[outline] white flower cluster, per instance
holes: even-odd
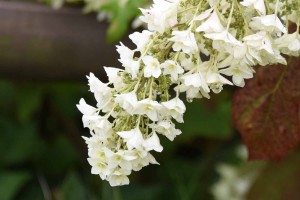
[[[243,87],[245,83],[244,79],[252,78],[254,71],[253,66],[280,63],[287,64],[282,54],[299,56],[300,50],[299,22],[300,16],[300,4],[298,0],[169,0],[154,0],[153,6],[148,9],[141,9],[142,13],[141,20],[148,24],[148,30],[133,33],[129,37],[136,46],[133,50],[122,44],[116,47],[124,70],[104,67],[109,79],[109,83],[103,83],[92,74],[88,77],[90,89],[98,103],[96,107],[88,106],[82,98],[77,108],[82,112],[84,126],[90,129],[91,137],[85,138],[89,149],[89,162],[92,166],[92,174],[99,174],[101,178],[109,181],[112,186],[128,184],[129,180],[127,176],[133,171],[137,171],[149,164],[158,164],[150,152],[154,151],[161,152],[163,148],[160,144],[159,135],[163,135],[172,141],[181,131],[175,128],[174,120],[182,124],[185,105],[180,98],[180,93],[185,92],[188,101],[203,97],[209,98],[209,92],[219,93],[225,84]],[[294,33],[289,33],[288,25],[295,22],[297,29]]]

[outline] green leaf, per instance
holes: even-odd
[[[114,199],[113,189],[109,184],[108,182],[102,182],[101,189],[101,199]]]
[[[248,81],[245,87],[237,91],[234,97],[233,104],[233,119],[236,127],[241,134],[243,139],[249,150],[249,159],[279,159],[283,157],[289,152],[297,147],[300,141],[300,86],[299,82],[300,78],[300,72],[299,67],[300,59],[294,59],[288,66],[278,65],[258,68],[255,78]]]
[[[48,90],[49,96],[51,96],[51,103],[53,103],[59,110],[63,112],[66,116],[74,118],[78,116],[79,112],[76,108],[75,104],[78,104],[79,100],[82,96],[87,94],[87,86],[80,84],[73,84],[75,83],[69,84],[63,83],[60,83],[56,84],[52,84],[47,88]]]
[[[11,113],[11,107],[9,106],[14,100],[15,96],[17,92],[16,87],[11,83],[7,81],[0,81],[0,92],[1,90],[0,97],[0,108],[2,112],[0,113],[4,113],[10,111]]]
[[[116,198],[119,192],[119,196],[120,196],[123,197],[118,199],[122,199],[127,200],[127,199],[134,200],[147,200],[160,199],[160,194],[161,196],[162,190],[161,185],[157,184],[153,185],[154,184],[140,185],[134,185],[132,182],[131,184],[133,185],[125,186],[124,186],[120,188],[113,188],[114,197],[116,197],[113,199],[117,200],[118,198]]]
[[[23,88],[19,91],[17,99],[17,107],[16,112],[17,110],[17,115],[20,121],[24,123],[24,122],[28,122],[38,109],[40,107],[42,98],[42,91],[40,87],[33,86],[30,86]]]
[[[102,7],[101,10],[111,13],[112,16],[109,28],[107,32],[107,38],[109,42],[114,42],[120,39],[127,31],[130,26],[130,23],[134,17],[138,16],[140,12],[138,8],[145,2],[142,0],[132,0],[128,1],[123,5],[120,4],[119,0],[114,0]]]
[[[12,200],[17,195],[19,191],[30,179],[31,178],[29,173],[25,172],[0,172],[0,190],[1,200]]]
[[[46,200],[47,198],[46,199],[45,195],[50,196],[51,195],[47,195],[48,190],[44,195],[42,187],[46,187],[44,186],[42,186],[40,181],[36,180],[34,181],[29,181],[24,188],[24,190],[22,187],[22,189],[19,193],[16,199],[15,197],[14,200]]]
[[[118,200],[123,200],[123,196],[121,192],[120,187],[111,187],[108,182],[106,182],[106,181],[102,183],[101,188],[101,199],[105,199]],[[131,196],[129,199],[133,200],[132,195]],[[129,191],[131,192],[130,188]],[[128,191],[128,186],[127,189]],[[125,199],[127,199],[126,197]]]
[[[128,21],[124,18],[121,17],[123,16],[118,16],[118,18],[112,20],[108,29],[107,34],[107,39],[109,42],[113,42],[118,40],[119,39],[125,34],[128,29],[127,25],[128,23]]]
[[[36,161],[36,165],[37,165],[45,172],[46,176],[54,177],[58,177],[64,175],[67,170],[73,169],[77,166],[78,162],[78,157],[77,152],[70,142],[64,135],[60,134],[54,139],[56,140],[49,142],[51,143],[44,144],[43,148],[39,148],[41,149],[39,150],[43,152],[40,156]]]
[[[0,125],[1,129],[0,140],[0,155],[1,159],[0,161],[0,165],[8,165],[20,163],[33,158],[36,153],[39,152],[35,150],[39,148],[40,144],[40,140],[36,132],[36,128],[33,124],[21,125],[23,126],[17,124],[10,119],[4,119],[0,117]]]
[[[232,134],[231,115],[231,102],[225,99],[221,99],[221,100],[217,102],[212,106],[204,103],[203,100],[191,102],[186,104],[187,110],[184,116],[184,123],[177,126],[184,133],[179,137],[203,136],[207,137],[220,138],[224,138],[228,137]]]
[[[79,200],[88,199],[85,187],[77,173],[73,172],[72,172],[68,174],[63,183],[61,189],[61,193],[63,197],[64,200]]]

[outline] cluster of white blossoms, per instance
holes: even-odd
[[[141,9],[143,15],[140,19],[148,25],[148,30],[133,33],[129,37],[136,46],[136,49],[130,49],[121,43],[117,48],[120,57],[120,61],[124,69],[104,67],[110,82],[104,84],[91,73],[88,77],[90,89],[97,101],[97,107],[89,106],[82,98],[77,106],[83,115],[83,124],[90,129],[91,137],[85,138],[89,151],[89,156],[88,160],[92,167],[92,174],[100,175],[101,179],[106,180],[113,186],[129,184],[128,175],[150,164],[158,164],[150,151],[162,152],[163,148],[160,143],[159,135],[163,135],[172,141],[181,131],[175,128],[174,121],[183,123],[183,115],[186,110],[180,94],[185,92],[187,101],[191,101],[195,98],[210,98],[210,92],[219,93],[225,84],[243,87],[245,83],[244,79],[252,78],[254,71],[253,66],[279,63],[286,64],[286,60],[283,54],[295,56],[299,56],[300,50],[299,22],[300,16],[300,0],[154,0],[154,4],[148,9]],[[288,30],[289,24],[296,24],[296,30],[291,34]]]

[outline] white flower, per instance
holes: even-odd
[[[152,154],[148,153],[143,159],[142,161],[143,163],[158,164],[159,166],[159,164],[153,156]]]
[[[231,67],[224,69],[220,70],[219,72],[228,76],[232,76],[232,80],[235,85],[240,87],[244,87],[245,84],[244,79],[254,78],[253,77],[253,73],[251,69],[249,67],[245,66],[231,66]]]
[[[255,30],[263,30],[271,32],[276,31],[277,34],[286,33],[287,33],[287,30],[282,23],[278,17],[274,14],[270,15],[256,17],[253,17],[252,20],[249,25],[252,28]]]
[[[102,83],[99,79],[95,77],[93,73],[90,73],[90,76],[87,76],[89,82],[90,90],[94,95],[97,102],[97,107],[102,107],[100,106],[108,102],[111,97],[112,97],[111,88],[107,86],[107,84]]]
[[[117,133],[120,137],[124,139],[129,150],[132,150],[134,148],[138,149],[142,148],[142,145],[144,141],[143,136],[139,128],[134,128],[129,131],[125,131],[117,132]]]
[[[205,80],[205,79],[202,74],[203,73],[196,73],[192,74],[186,74],[181,77],[182,81],[183,79],[183,84],[186,86],[192,86],[196,88],[201,88],[199,87],[203,88],[204,91],[209,92],[209,89],[206,81]]]
[[[133,170],[135,171],[139,171],[140,170],[144,167],[150,164],[159,164],[152,155],[148,151],[144,151],[145,153],[146,154],[142,156],[138,159],[137,159],[132,162],[133,166]]]
[[[265,3],[264,5],[264,0],[243,0],[243,2],[240,2],[243,6],[248,7],[251,9],[251,7],[254,7],[261,15],[265,15],[266,14]]]
[[[169,39],[169,41],[173,41],[174,43],[172,47],[174,51],[178,51],[182,50],[183,52],[188,54],[190,53],[194,53],[198,52],[198,47],[197,43],[195,39],[194,33],[188,30],[182,31],[176,31],[176,30],[172,32],[173,37]]]
[[[232,56],[230,61],[228,60],[229,63],[233,61],[234,60],[238,60],[245,59],[246,55],[247,57],[248,51],[248,46],[244,43],[243,42],[242,46],[237,46],[233,47],[233,58]],[[228,58],[230,57],[229,55]]]
[[[147,44],[151,35],[154,33],[146,30],[145,30],[140,33],[141,32],[135,32],[129,35],[129,37],[132,41],[137,46],[137,50],[141,51],[142,52]]]
[[[123,86],[122,81],[122,77],[120,76],[119,75],[120,72],[122,72],[124,71],[118,68],[110,67],[104,67],[105,72],[108,77],[109,83],[113,84],[114,88],[121,88]]]
[[[89,163],[92,167],[91,172],[92,174],[96,174],[100,175],[101,179],[103,180],[107,179],[106,178],[111,172],[106,163],[101,160],[102,159],[92,158],[88,158],[88,161]]]
[[[163,75],[171,75],[171,79],[173,82],[177,81],[178,77],[178,74],[182,74],[184,71],[182,67],[176,62],[172,60],[169,60],[165,61],[165,62],[161,64],[161,68],[163,68]]]
[[[111,169],[117,168],[115,167],[120,166],[122,169],[129,170],[129,171],[132,170],[132,164],[129,162],[135,159],[135,157],[131,156],[126,153],[127,152],[123,150],[119,150],[116,152],[114,152],[108,149],[109,148],[104,148],[104,151],[107,157],[107,159],[108,167]]]
[[[149,151],[154,150],[158,152],[161,152],[163,149],[163,147],[161,146],[159,138],[155,132],[152,132],[152,135],[148,138],[145,139],[143,145],[145,149],[145,150]]]
[[[196,32],[214,33],[220,32],[224,30],[225,29],[220,21],[220,20],[217,13],[214,11],[207,20],[202,23],[196,30]]]
[[[118,46],[117,45],[117,50],[120,55],[120,59],[119,60],[125,68],[125,72],[126,71],[130,74],[134,80],[137,76],[137,72],[138,73],[140,67],[140,63],[139,62],[134,60],[133,58],[134,54],[134,51],[129,49],[129,48],[124,45],[122,44],[124,43],[119,43],[122,45]]]
[[[122,64],[127,62],[127,60],[131,60],[133,58],[134,52],[134,51],[125,46],[121,41],[119,46],[118,44],[116,47],[118,48],[116,49],[120,56],[120,59],[119,60]]]
[[[182,92],[186,92],[186,97],[188,102],[190,102],[195,98],[201,98],[203,96],[209,99],[210,97],[207,91],[206,93],[202,88],[191,86],[187,86],[184,84],[182,84],[178,86],[174,89],[177,90],[177,87],[179,87],[179,91]]]
[[[243,62],[251,66],[255,66],[259,62],[261,62],[260,52],[255,49],[248,46],[247,47],[247,51],[245,55],[244,59],[242,59]]]
[[[90,130],[92,135],[96,135],[100,140],[105,141],[109,138],[112,133],[113,132],[111,123],[105,118],[107,117],[97,116],[93,116],[83,115],[82,119],[84,127],[88,127]],[[95,139],[94,137],[93,139]]]
[[[174,123],[173,123],[170,121],[160,121],[155,125],[153,126],[154,130],[161,134],[166,136],[170,141],[173,141],[176,136],[181,134],[181,131],[178,129],[176,129]]]
[[[97,129],[98,125],[103,118],[103,117],[96,115],[83,115],[82,119],[83,123],[83,126],[86,128],[87,127],[92,130],[93,130]]]
[[[275,43],[281,52],[287,55],[295,56],[299,56],[300,52],[300,37],[299,33],[295,32],[291,34],[285,34],[281,37],[275,40]]]
[[[142,169],[144,167],[150,164],[158,164],[157,162],[151,154],[143,148],[144,149],[135,149],[128,151],[131,156],[136,158],[132,160],[130,162],[133,171],[138,171]]]
[[[196,74],[188,74],[183,76],[182,78],[184,85],[188,86],[192,86],[197,88],[201,86],[202,86],[203,82],[203,78],[202,74],[198,73],[194,73]]]
[[[119,169],[115,171],[114,171],[112,175],[110,176],[108,180],[111,186],[116,186],[127,185],[129,184],[129,180],[127,176],[128,174],[129,176],[128,172],[123,171],[125,170]]]
[[[224,88],[222,88],[224,84],[227,84],[232,85],[232,83],[217,72],[212,71],[208,71],[208,73],[206,75],[206,81],[209,85],[211,89],[212,89],[214,93],[218,93]]]
[[[170,115],[178,122],[182,123],[183,121],[183,114],[186,110],[186,108],[183,102],[178,98],[176,97],[168,101],[162,103],[163,106],[167,109],[167,113],[166,114]]]
[[[96,144],[98,145],[93,145],[89,146],[89,147],[88,151],[89,150],[88,154],[90,158],[93,158],[101,160],[101,161],[106,163],[107,161],[107,155],[106,155],[104,150],[108,148],[106,147],[101,143]],[[93,140],[96,142],[97,142],[99,141],[95,141],[95,137],[93,136],[88,139]],[[90,140],[89,142],[91,142]]]
[[[84,115],[95,115],[97,111],[97,109],[87,104],[83,98],[81,98],[79,102],[80,103],[76,105],[79,111]]]
[[[153,121],[157,121],[158,119],[158,111],[161,110],[162,106],[156,101],[151,100],[148,98],[137,102],[134,112],[135,114],[139,114],[141,115],[145,114],[146,115]]]
[[[285,58],[280,55],[280,51],[276,48],[274,43],[275,43],[271,36],[269,34],[265,32],[258,32],[258,33],[244,37],[243,39],[248,46],[248,50],[251,55],[252,56],[257,60],[260,65],[265,66],[265,65],[277,63],[286,64],[286,62]],[[260,51],[256,52],[252,50]]]
[[[135,159],[131,161],[134,163],[135,162],[139,162],[139,160],[140,160],[145,157],[146,157],[149,152],[144,149],[145,148],[142,148],[138,149],[128,150],[130,156],[135,157]]]
[[[180,1],[173,1],[175,2],[160,0],[154,0],[153,8],[149,9],[140,9],[144,15],[139,18],[143,21],[148,24],[148,29],[151,31],[157,31],[160,33],[162,33],[167,29],[177,24],[177,3]]]
[[[134,114],[134,110],[136,106],[137,102],[137,97],[135,92],[132,92],[128,93],[116,95],[115,100],[115,102],[119,104],[125,111],[132,115]]]
[[[272,42],[270,37],[266,32],[262,31],[255,34],[249,35],[243,38],[243,39],[247,45],[257,50],[261,50],[263,49],[269,53],[271,54],[275,54],[274,53],[272,45]]]
[[[271,64],[280,64],[287,65],[287,62],[285,58],[281,55],[280,51],[276,48],[272,49],[274,50],[274,54],[273,55],[265,52],[263,52],[260,54],[261,58],[261,61],[258,63],[262,66],[263,66]]]
[[[242,46],[242,43],[239,41],[234,37],[226,30],[224,30],[224,31],[216,33],[210,33],[204,34],[205,37],[211,39],[215,41],[215,40],[219,40],[229,44],[238,46]]]
[[[107,140],[108,138],[112,139],[112,134],[113,136],[114,132],[108,132],[110,133],[105,132],[107,133],[101,135],[97,133],[92,133],[92,136],[90,137],[83,137],[83,138],[88,146],[88,151],[89,149],[88,155],[91,157],[96,158],[100,158],[104,160],[106,159],[105,155],[102,148],[106,145],[111,144],[111,140]],[[105,157],[100,157],[102,155]]]
[[[161,72],[160,64],[158,60],[155,58],[151,56],[147,55],[142,58],[143,63],[145,64],[144,73],[144,77],[149,77],[154,76],[152,77],[158,78],[160,76]]]

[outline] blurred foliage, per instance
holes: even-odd
[[[120,4],[119,1],[121,0],[110,0],[109,3],[108,3],[104,5],[100,8],[100,12],[105,12],[110,14],[110,25],[107,32],[107,37],[108,41],[112,42],[116,41],[122,37],[127,31],[130,26],[131,21],[140,14],[140,10],[138,8],[145,4],[146,0],[129,0],[124,4]]]
[[[229,137],[232,133],[232,126],[230,112],[231,114],[231,97],[228,93],[224,92],[224,93],[217,95],[213,95],[212,99],[202,99],[199,101],[195,101],[191,103],[186,103],[187,110],[184,116],[187,120],[182,124],[178,124],[178,128],[180,128],[185,134],[181,137],[186,137],[188,138],[194,135],[196,136],[198,135],[210,137],[221,138],[225,138]]]
[[[14,172],[2,171],[4,172],[0,173],[0,187],[1,199],[4,200],[8,200],[13,199],[20,188],[26,184],[30,178],[30,176],[28,173],[24,172]]]
[[[184,133],[176,138],[174,142],[170,142],[165,138],[161,139],[165,150],[160,154],[154,154],[161,166],[148,166],[141,171],[130,175],[131,185],[112,189],[106,182],[102,182],[100,178],[90,173],[90,166],[86,160],[87,156],[86,146],[81,136],[89,134],[87,130],[82,129],[81,115],[75,106],[82,96],[92,103],[92,96],[87,91],[88,85],[74,83],[18,82],[0,81],[0,132],[0,188],[1,200],[27,200],[52,199],[63,200],[102,199],[106,200],[175,199],[212,199],[209,188],[216,179],[215,165],[220,161],[227,161],[234,162],[234,147],[238,141],[237,137],[232,137],[233,132],[230,121],[230,93],[225,93],[210,101],[202,100],[190,104],[185,119],[185,124],[181,127]]]
[[[300,185],[300,160],[299,151],[291,154],[279,161],[267,163],[269,165],[265,168],[260,177],[257,178],[248,194],[248,198],[246,199],[253,200],[263,200],[267,199],[278,200],[296,200],[300,199],[300,195],[299,191]]]
[[[107,40],[110,42],[115,42],[119,40],[127,32],[130,27],[130,23],[138,16],[139,16],[141,12],[138,8],[143,7],[150,1],[148,0],[39,0],[51,5],[55,9],[61,8],[64,4],[73,5],[77,5],[82,6],[85,13],[89,13],[91,12],[98,13],[98,19],[102,21],[105,17],[109,22],[109,27],[107,31]]]

